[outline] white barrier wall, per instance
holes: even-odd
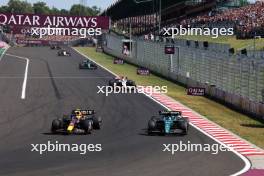
[[[133,38],[133,49],[130,57],[122,55],[122,37],[109,34],[106,35],[106,45],[104,48],[105,52],[124,59],[129,62],[137,65],[146,67],[152,71],[161,75],[179,82],[188,86],[201,86],[206,88],[207,95],[218,99],[228,103],[239,109],[241,108],[250,113],[260,116],[264,116],[264,99],[263,95],[264,87],[264,59],[262,58],[251,57],[232,55],[228,54],[229,46],[227,45],[215,44],[209,44],[209,46],[206,50],[199,42],[200,46],[196,48],[193,42],[190,47],[186,46],[186,41],[182,40],[175,41],[176,52],[170,59],[170,55],[165,55],[164,52],[165,42],[156,42],[137,39]]]

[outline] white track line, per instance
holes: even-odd
[[[25,73],[24,74],[24,79],[22,87],[21,99],[25,99],[26,97],[26,90],[27,82],[28,74],[29,60],[28,58],[14,55],[10,54],[5,54],[9,56],[18,58],[26,61]]]
[[[208,137],[214,140],[220,144],[221,144],[229,149],[244,161],[245,165],[244,168],[236,173],[235,173],[230,176],[238,176],[246,172],[251,168],[251,164],[249,160],[244,156],[238,152],[236,151],[231,147],[223,143],[217,139],[203,131],[203,130],[197,127],[191,123],[189,124],[199,131]],[[78,49],[73,48],[75,51],[84,57],[90,60],[91,60],[105,70],[112,74],[116,76],[119,76],[113,72],[105,67],[99,64],[92,59],[77,50]],[[170,110],[169,108],[158,101],[145,93],[143,94],[145,95],[163,107],[169,110]]]

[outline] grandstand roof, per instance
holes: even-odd
[[[147,2],[140,3],[136,3],[135,0],[117,0],[105,10],[101,13],[101,16],[107,15],[105,16],[110,16],[112,20],[116,20],[128,17],[135,16],[139,16],[149,14],[159,11],[159,0],[155,0]],[[174,5],[178,4],[178,3],[186,1],[187,0],[161,0],[162,2],[162,10],[163,10]],[[136,0],[139,1],[145,1],[143,0]]]

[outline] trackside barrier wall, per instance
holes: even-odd
[[[131,56],[124,56],[122,53],[122,41],[123,37],[106,33],[105,39],[104,52],[112,55],[124,59],[128,62],[145,67],[156,73],[188,86],[196,86],[206,88],[206,92],[207,96],[217,99],[245,112],[256,116],[260,118],[264,118],[264,61],[263,57],[251,57],[240,55],[230,55],[228,51],[230,46],[226,45],[209,43],[209,48],[204,48],[201,41],[199,43],[199,47],[195,46],[191,40],[191,46],[187,46],[185,40],[175,40],[174,43],[168,43],[176,46],[175,55],[164,55],[164,48],[166,43],[162,42],[156,42],[133,38]]]

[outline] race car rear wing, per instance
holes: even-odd
[[[180,111],[159,111],[159,114],[162,115],[182,115],[182,112]]]
[[[95,111],[93,110],[81,110],[82,114],[85,115],[91,115],[95,114]]]
[[[81,115],[91,115],[95,114],[95,111],[93,110],[73,110],[72,114],[73,113],[74,115],[75,111],[79,111],[83,114]]]

